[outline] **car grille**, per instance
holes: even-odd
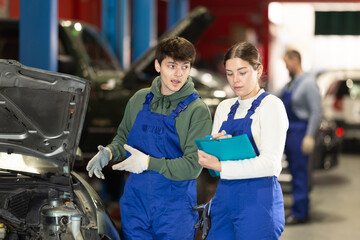
[[[28,210],[29,204],[30,198],[31,200],[31,195],[29,191],[22,191],[18,193],[7,198],[5,202],[5,209],[12,214],[17,218],[20,220],[25,220]]]

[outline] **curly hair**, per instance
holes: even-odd
[[[159,42],[156,48],[155,57],[158,61],[160,65],[162,61],[164,58],[169,57],[176,61],[180,60],[181,61],[188,61],[192,64],[194,63],[196,55],[196,51],[195,48],[192,43],[187,40],[184,38],[177,36],[172,36],[174,37],[169,37],[164,39]]]

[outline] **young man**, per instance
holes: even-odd
[[[105,148],[99,145],[99,153],[89,161],[87,168],[90,178],[94,173],[98,178],[103,178],[101,170],[110,160],[115,161],[128,157],[127,159],[113,166],[113,170],[122,170],[129,171],[130,175],[126,183],[123,195],[120,200],[120,206],[122,229],[125,239],[192,239],[196,236],[194,226],[198,219],[198,215],[190,208],[196,205],[196,180],[202,169],[197,160],[197,148],[194,142],[195,138],[203,138],[211,132],[211,117],[209,109],[199,97],[189,74],[196,55],[194,46],[184,38],[178,37],[170,37],[159,42],[156,50],[155,69],[160,75],[154,79],[151,88],[139,90],[129,101],[126,108],[124,117],[112,142]]]

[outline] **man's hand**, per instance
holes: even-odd
[[[303,154],[308,155],[312,153],[314,149],[315,145],[315,139],[313,137],[309,136],[305,136],[302,143],[302,150]]]
[[[203,232],[202,237],[203,240],[207,237],[209,230],[211,226],[210,209],[211,201],[200,205],[198,205],[192,208],[194,211],[198,211],[198,212],[202,211],[202,214],[198,223],[193,227]]]
[[[147,155],[136,149],[126,144],[125,143],[124,148],[131,154],[128,158],[121,162],[117,164],[112,166],[113,171],[114,170],[123,170],[134,173],[141,173],[146,170],[147,170],[148,166],[149,159],[149,155]]]
[[[201,150],[198,150],[198,162],[202,167],[215,170],[221,172],[221,164],[219,160],[216,156],[211,155]]]
[[[109,162],[111,158],[111,150],[100,145],[98,147],[99,152],[88,162],[86,169],[88,172],[89,177],[92,177],[94,173],[96,177],[103,179],[105,178],[102,172],[103,167],[105,167]]]

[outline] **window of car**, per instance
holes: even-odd
[[[96,40],[89,32],[85,31],[83,31],[82,36],[82,40],[84,44],[86,50],[90,58],[91,62],[91,64],[94,68],[99,69],[109,68],[112,64],[111,59],[104,49],[100,46]]]
[[[339,97],[348,96],[352,98],[360,98],[360,79],[344,79],[333,82],[332,84],[331,84],[326,94],[328,96],[334,96]]]
[[[350,98],[353,99],[360,98],[360,79],[348,79],[346,82],[346,84],[348,88]]]

